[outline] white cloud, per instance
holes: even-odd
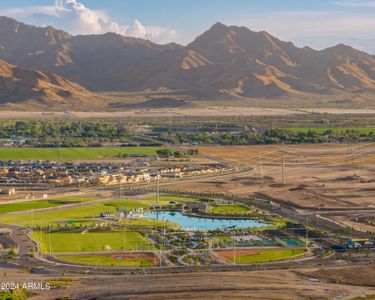
[[[316,49],[321,49],[341,43],[344,43],[368,52],[375,53],[375,31],[372,29],[375,28],[375,19],[373,14],[369,12],[363,13],[358,13],[334,11],[300,11],[298,12],[275,12],[264,14],[253,15],[241,20],[237,20],[237,22],[246,26],[253,30],[266,30],[280,39],[294,42],[299,46],[309,46]]]
[[[143,26],[138,20],[134,20],[131,26],[127,27],[123,34],[134,37],[148,39],[154,41],[165,42],[169,42],[174,41],[177,37],[177,32],[173,30],[154,26]]]
[[[90,9],[77,0],[56,0],[54,5],[46,6],[31,7],[19,9],[11,9],[0,11],[0,14],[15,18],[24,22],[38,26],[46,26],[50,25],[56,28],[61,29],[73,34],[99,34],[109,32],[113,32],[129,36],[149,39],[155,42],[162,43],[172,42],[177,36],[177,32],[171,29],[153,26],[144,26],[139,21],[135,20],[131,26],[119,24],[110,20],[110,18],[103,12]]]
[[[335,1],[334,4],[342,6],[353,7],[373,8],[375,8],[375,1],[371,1],[355,0],[343,0],[339,1]]]

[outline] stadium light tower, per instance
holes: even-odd
[[[159,183],[159,178],[160,174],[159,167],[159,161],[160,159],[158,155],[157,158],[157,173],[156,178],[157,176],[156,181],[156,204],[159,205],[160,201],[159,188],[160,190]]]

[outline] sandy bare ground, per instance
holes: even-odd
[[[356,222],[352,219],[351,219],[346,216],[337,216],[333,218],[333,219],[347,226],[355,229],[355,230],[367,232],[375,232],[375,226],[374,226],[367,224]]]
[[[315,270],[310,270],[306,272],[306,274],[329,281],[342,284],[358,285],[369,286],[375,287],[375,267],[370,265],[370,266],[341,267],[323,268]]]
[[[4,110],[0,111],[0,119],[18,118],[27,119],[49,119],[64,118],[73,119],[86,118],[111,119],[128,117],[141,118],[188,117],[220,117],[243,116],[283,116],[299,114],[321,113],[322,114],[357,114],[375,115],[375,109],[368,108],[364,109],[320,108],[303,109],[285,108],[273,108],[251,107],[218,107],[180,108],[143,109],[136,110],[97,112],[61,111],[52,112],[32,111],[8,111]]]
[[[300,111],[307,112],[311,113],[311,112],[315,113],[319,113],[338,114],[375,114],[375,109],[373,108],[346,109],[338,108],[310,108],[306,109],[300,109]]]
[[[255,193],[261,193],[272,198],[277,202],[294,206],[307,212],[316,212],[330,218],[334,218],[336,211],[345,211],[336,214],[340,216],[341,221],[350,220],[350,226],[363,230],[368,228],[362,227],[364,216],[375,216],[375,143],[370,143],[359,145],[330,144],[322,145],[290,145],[235,146],[204,146],[198,147],[201,154],[214,160],[225,161],[240,169],[246,167],[246,171],[229,174],[216,178],[198,178],[193,182],[175,182],[171,184],[162,184],[167,189],[173,191],[203,193],[221,193],[232,196],[248,197]],[[281,150],[284,152],[284,175],[285,185],[281,184],[283,171]],[[353,218],[353,211],[358,217],[358,222]]]
[[[375,283],[369,269],[357,269],[352,267],[344,268],[302,269],[297,271],[289,270],[278,270],[246,272],[187,273],[177,274],[101,276],[81,275],[71,276],[67,274],[63,276],[53,275],[37,275],[17,270],[1,269],[1,280],[9,282],[46,282],[51,279],[65,280],[66,285],[49,291],[36,291],[32,299],[53,299],[67,297],[74,299],[210,299],[335,299],[348,299],[358,296],[375,294]]]
[[[188,188],[203,192],[205,188],[209,191],[221,191],[225,193],[244,196],[256,192],[261,192],[277,198],[284,202],[294,204],[301,207],[330,208],[375,208],[375,200],[373,196],[375,191],[375,143],[358,146],[338,145],[289,145],[281,147],[277,145],[263,146],[215,146],[199,147],[199,151],[204,155],[232,163],[236,165],[245,165],[253,169],[242,174],[233,174],[216,181],[199,181]],[[281,151],[284,151],[284,175],[285,185],[281,185],[283,172]]]
[[[263,108],[253,107],[208,107],[206,108],[180,108],[150,109],[107,112],[38,112],[14,111],[0,111],[0,119],[18,118],[41,119],[70,118],[97,118],[101,119],[110,118],[120,118],[127,117],[144,118],[167,117],[185,117],[194,116],[217,117],[242,116],[269,116],[301,114],[306,114],[302,112],[291,109]]]

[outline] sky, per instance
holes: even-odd
[[[39,26],[51,25],[74,34],[98,34],[108,32],[114,32],[130,36],[149,39],[157,43],[163,43],[175,42],[183,44],[187,44],[214,24],[219,21],[227,25],[245,26],[254,31],[267,31],[280,39],[292,42],[300,47],[309,46],[318,50],[343,43],[364,51],[375,54],[375,0],[232,0],[0,0],[0,15],[11,17],[23,22]]]

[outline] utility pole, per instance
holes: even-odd
[[[285,163],[284,156],[284,152],[285,151],[281,150],[282,158],[281,156],[282,162],[281,161],[282,166],[281,164],[282,170],[282,184],[285,185]]]
[[[163,242],[163,248],[166,248],[166,221],[164,218],[164,224],[163,233],[164,237]]]
[[[162,245],[163,243],[161,241],[161,235],[159,238],[160,243],[159,248],[159,267],[162,267]]]
[[[61,147],[61,143],[59,143],[59,148],[60,158],[60,162],[62,162],[62,154]]]
[[[346,159],[348,164],[350,160],[351,162],[351,163],[354,167],[354,157],[353,148],[352,144],[348,144]]]
[[[159,178],[160,174],[159,165],[159,157],[157,157],[157,173],[156,178],[157,176],[156,181],[156,203],[158,206],[160,201],[159,196],[160,198],[159,193]]]
[[[42,252],[43,242],[43,231],[42,218],[40,221],[40,231],[41,237],[40,248],[40,252]]]
[[[361,144],[359,144],[358,149],[358,153],[359,151],[358,156],[358,167],[361,167],[363,158],[363,154]]]
[[[347,145],[346,156],[346,163],[350,163],[349,162],[352,156],[352,149],[351,144],[348,143]]]
[[[156,203],[158,206],[160,201],[159,188],[159,171],[157,175],[156,190]]]
[[[49,255],[51,259],[52,256],[51,241],[51,233],[50,224],[48,228],[49,234]]]
[[[126,247],[125,249],[126,243],[126,229],[125,231],[126,226],[124,222],[124,237],[123,246],[123,250],[126,251]]]
[[[262,153],[259,153],[259,177],[262,184],[263,184],[263,179],[262,164]]]
[[[305,236],[305,247],[307,251],[308,249],[308,220],[306,217],[305,222],[306,233]]]
[[[31,214],[31,230],[33,233],[34,223],[34,210],[32,207]]]
[[[233,260],[235,265],[236,263],[236,248],[235,241],[236,241],[234,237],[235,236],[233,232],[232,240],[233,238]]]

